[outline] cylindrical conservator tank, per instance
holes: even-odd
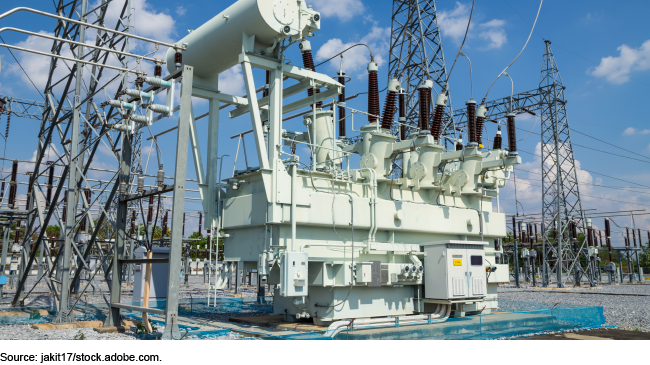
[[[316,161],[314,161],[317,168],[326,166],[330,167],[334,164],[339,164],[342,162],[340,148],[336,145],[335,134],[333,123],[333,111],[329,110],[317,110],[314,124],[313,112],[304,116],[304,123],[308,129],[309,140],[308,142],[317,146],[321,146],[324,148],[309,146],[315,149],[314,153]]]
[[[239,60],[238,56],[242,53],[243,31],[249,36],[255,35],[254,49],[255,53],[263,52],[275,45],[277,48],[282,40],[289,37],[300,38],[320,28],[320,14],[308,8],[307,4],[302,0],[240,0],[229,7],[176,43],[187,44],[187,50],[183,51],[183,63],[194,67],[194,75],[204,78],[209,79],[237,64]],[[174,61],[175,50],[169,49],[166,56],[167,66],[170,73],[176,72]]]

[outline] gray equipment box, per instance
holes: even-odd
[[[452,240],[422,243],[426,255],[424,260],[425,286],[425,299],[449,300],[485,297],[487,289],[486,284],[486,268],[484,247],[488,242],[476,242]]]
[[[169,271],[169,263],[156,263],[152,265],[152,273],[150,285],[150,291],[149,300],[163,300],[167,298],[167,287]],[[136,301],[142,302],[144,289],[144,285],[146,270],[146,264],[137,264],[135,266],[133,300]],[[169,248],[163,247],[153,247],[153,259],[164,258],[169,258]],[[141,259],[146,258],[146,248],[140,247],[135,250],[135,258]]]

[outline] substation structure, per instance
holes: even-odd
[[[387,92],[382,114],[380,107],[376,64],[370,52],[367,111],[346,106],[345,85],[350,79],[341,69],[334,78],[316,72],[308,38],[320,29],[321,14],[303,1],[239,0],[174,45],[130,34],[130,0],[107,0],[95,9],[82,0],[57,4],[56,15],[21,7],[0,15],[0,19],[22,10],[58,20],[53,39],[51,70],[43,103],[7,97],[6,114],[40,119],[36,160],[30,162],[25,209],[16,200],[18,162],[12,162],[7,203],[1,201],[0,222],[6,228],[24,221],[23,238],[15,228],[13,255],[20,263],[12,305],[21,305],[30,293],[25,287],[34,261],[38,263],[37,283],[44,281],[54,298],[58,322],[68,322],[79,299],[70,296],[98,286],[94,276],[103,275],[110,288],[108,325],[120,326],[122,309],[165,315],[164,339],[178,338],[179,273],[189,266],[184,228],[188,183],[197,184],[209,247],[205,248],[211,291],[238,284],[240,270],[258,271],[261,297],[267,285],[272,288],[274,313],[284,315],[285,321],[310,321],[336,329],[351,324],[418,321],[441,322],[450,317],[492,312],[497,306],[497,285],[510,282],[509,260],[518,260],[528,235],[518,237],[515,219],[513,248],[506,242],[508,218],[499,209],[499,193],[521,159],[517,151],[515,117],[522,113],[541,114],[545,202],[542,217],[542,284],[600,280],[600,267],[594,258],[594,237],[581,206],[565,107],[564,89],[548,40],[539,89],[487,102],[467,101],[465,109],[453,111],[434,1],[394,1]],[[252,137],[259,166],[249,166],[244,147],[247,168],[221,179],[219,148],[219,110],[230,106],[229,117],[249,116],[252,128],[233,137]],[[166,309],[148,308],[147,287],[141,305],[121,302],[122,283],[130,283],[133,265],[145,265],[148,274],[155,263],[168,265]],[[178,135],[172,176],[165,176],[163,162],[158,156],[156,172],[147,174],[149,160],[142,157],[142,133],[147,132],[158,150],[156,136],[173,131]],[[235,96],[219,92],[219,74],[240,64],[247,96]],[[89,179],[95,154],[102,144],[115,156],[115,169],[100,169],[111,178]],[[129,43],[132,39],[168,49],[164,59],[130,54]],[[150,128],[157,120],[177,116],[178,126],[153,136]],[[202,153],[195,120],[208,117],[207,145]],[[118,3],[123,11],[112,29],[105,24],[107,8]],[[209,100],[209,113],[195,118],[192,97]],[[306,132],[288,130],[282,121],[301,116]],[[487,122],[500,123],[492,144],[482,138]],[[284,54],[292,46],[302,53],[302,65],[293,65]],[[224,240],[223,269],[217,272],[217,240]],[[310,161],[301,161],[294,151],[299,144],[309,147]],[[8,255],[10,229],[4,229],[2,263]],[[197,180],[187,180],[187,160],[192,158]],[[53,70],[63,64],[71,72],[56,80]],[[53,221],[61,227],[58,238],[45,233]],[[253,71],[265,73],[266,85],[256,85]],[[154,245],[166,249],[166,258],[153,257]],[[134,247],[143,245],[147,257],[134,258]],[[502,146],[501,118],[507,128],[507,146]],[[113,85],[112,99],[95,103]],[[153,77],[141,70],[143,62],[153,66]],[[96,36],[94,44],[82,43],[89,31]],[[171,223],[163,201],[171,198]],[[73,50],[74,58],[60,56],[64,48]],[[348,120],[357,136],[346,136]],[[175,105],[174,90],[180,89],[180,103]],[[145,230],[133,232],[140,220]],[[160,218],[162,234],[154,232]],[[63,154],[52,153],[54,143]],[[306,107],[307,112],[286,116]],[[117,58],[119,66],[106,63]]]

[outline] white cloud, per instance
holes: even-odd
[[[454,9],[450,11],[438,11],[438,24],[443,35],[450,38],[456,43],[460,44],[465,34],[470,13],[470,6],[457,1]],[[498,19],[493,19],[489,21],[478,25],[480,32],[477,36],[489,42],[486,45],[480,48],[484,50],[498,48],[507,42],[507,37],[504,29],[505,21]],[[472,18],[473,20],[470,26],[470,32],[467,34],[469,39],[472,35],[472,29],[474,29],[475,21],[479,16],[475,13]]]
[[[180,6],[176,8],[176,13],[180,16],[184,16],[186,14],[187,10],[187,9],[182,6]]]
[[[317,52],[315,58],[317,62],[325,60],[355,44],[361,43],[368,44],[372,51],[374,56],[374,60],[380,67],[388,61],[382,56],[388,53],[390,34],[390,28],[383,28],[373,24],[371,31],[360,39],[345,43],[340,38],[334,38],[327,41]],[[350,75],[354,72],[361,72],[360,77],[365,74],[366,67],[370,60],[370,55],[367,48],[362,46],[358,46],[346,51],[343,55],[343,69]],[[337,57],[328,63],[332,69],[338,70],[340,66],[340,58]]]
[[[219,76],[219,91],[226,94],[240,96],[245,94],[245,89],[244,84],[243,77],[240,64],[233,67],[223,72]]]
[[[13,89],[7,86],[4,86],[1,82],[0,85],[0,94],[7,95],[12,95],[14,94]]]
[[[639,130],[633,127],[629,127],[624,130],[623,135],[636,135],[640,134],[641,135],[650,134],[650,130],[649,129]]]
[[[310,2],[313,6],[314,10],[320,12],[323,17],[328,17],[333,16],[337,17],[342,21],[347,21],[358,15],[363,14],[366,9],[361,0],[311,0]]]
[[[488,22],[480,24],[479,28],[484,29],[479,35],[479,37],[490,42],[482,49],[491,49],[500,48],[503,44],[507,43],[507,37],[504,29],[505,21],[497,19],[494,19]]]
[[[613,84],[622,84],[628,82],[632,71],[642,71],[650,69],[650,40],[646,40],[639,48],[633,48],[626,45],[622,45],[616,49],[621,53],[617,57],[611,56],[602,58],[600,64],[590,71],[591,75],[602,78]]]
[[[454,9],[450,11],[440,11],[437,13],[438,17],[438,25],[442,33],[447,37],[449,37],[459,44],[461,42],[466,30],[470,10],[469,6],[463,4],[457,1]],[[470,29],[474,26],[471,24]]]

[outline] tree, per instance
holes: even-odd
[[[60,227],[56,225],[51,225],[46,228],[46,230],[45,235],[50,239],[58,239],[60,236]]]

